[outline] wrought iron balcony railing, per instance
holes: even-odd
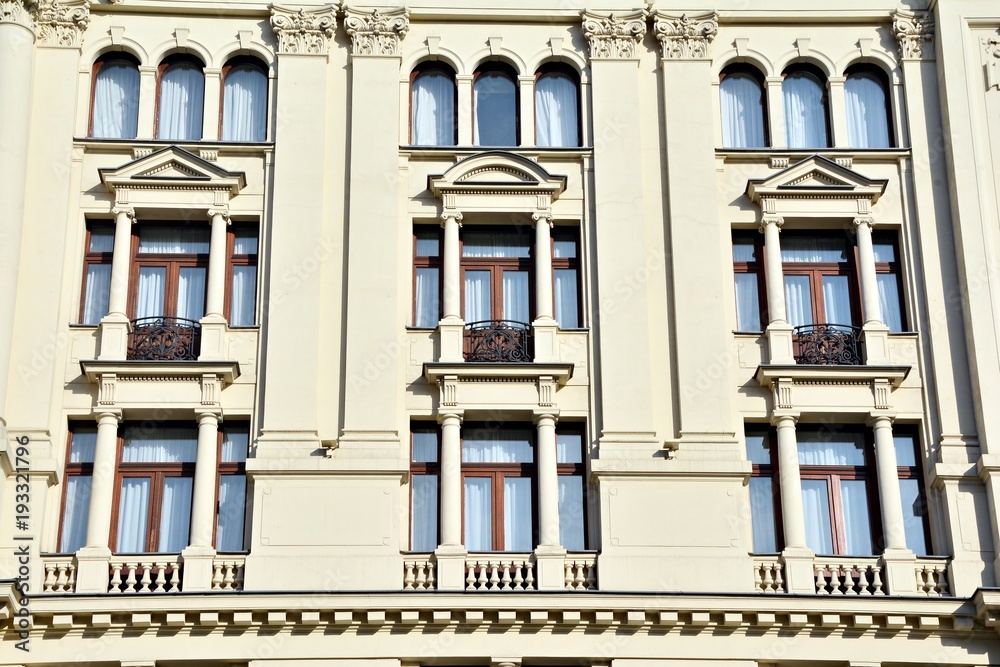
[[[132,331],[128,337],[127,359],[159,361],[197,360],[200,350],[201,327],[197,321],[181,318],[160,316],[141,318],[132,321]]]
[[[863,365],[863,361],[860,352],[860,328],[848,325],[822,323],[795,327],[794,330],[796,349],[795,361],[800,364],[823,365]]]
[[[531,326],[525,323],[505,320],[489,320],[466,324],[465,341],[465,360],[469,362],[503,362],[507,363],[524,362],[531,362],[533,357]]]

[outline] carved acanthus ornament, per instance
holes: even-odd
[[[708,47],[718,33],[718,15],[713,12],[690,17],[686,13],[678,17],[657,13],[654,22],[654,32],[662,46],[662,59],[708,59]]]
[[[33,12],[36,7],[36,3],[32,0],[0,0],[0,24],[7,23],[12,23],[20,25],[30,30],[34,31],[34,19]]]
[[[398,57],[400,53],[400,42],[409,29],[408,10],[402,8],[383,13],[375,9],[370,13],[356,11],[346,8],[345,27],[352,41],[352,56],[387,56]]]
[[[38,5],[36,12],[36,28],[39,44],[46,46],[69,47],[79,47],[82,36],[90,21],[90,0],[70,0],[66,2],[48,2]]]
[[[583,32],[589,42],[591,59],[637,59],[637,46],[645,34],[648,14],[644,8],[627,14],[611,14],[607,15],[583,12]]]
[[[336,8],[330,4],[318,9],[291,8],[272,4],[270,22],[273,30],[278,39],[278,54],[287,54],[327,55],[329,49],[329,45],[336,28]]]
[[[927,11],[898,11],[894,14],[893,27],[893,32],[899,45],[900,59],[932,59],[934,52],[934,21],[931,13]]]

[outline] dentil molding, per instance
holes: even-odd
[[[900,59],[909,60],[934,59],[934,21],[931,13],[927,11],[911,11],[899,10],[893,16],[893,32],[899,45]]]
[[[36,11],[36,30],[39,44],[45,46],[68,47],[79,47],[83,33],[86,29],[90,21],[90,0],[69,0],[65,2],[51,2],[39,4]]]
[[[329,51],[330,41],[336,29],[336,8],[330,4],[317,9],[295,8],[271,4],[271,15],[270,22],[273,30],[278,39],[278,54],[326,55]]]
[[[409,29],[409,12],[404,8],[382,12],[375,10],[369,13],[345,8],[345,27],[352,41],[352,56],[385,56],[396,57],[400,56],[400,42]]]
[[[583,12],[583,32],[589,42],[591,60],[627,60],[637,58],[636,47],[645,34],[648,14],[644,8],[632,12],[604,15],[587,11]]]
[[[662,60],[681,60],[704,59],[708,57],[708,47],[718,33],[718,15],[714,12],[692,16],[683,13],[680,17],[657,12],[654,18],[654,33],[662,46]]]

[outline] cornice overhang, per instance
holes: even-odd
[[[872,179],[820,155],[815,154],[766,178],[749,180],[745,192],[749,199],[760,206],[764,214],[781,215],[815,215],[819,214],[853,216],[866,214],[885,192],[888,183],[888,179]],[[828,202],[818,211],[816,207],[816,200],[824,200]]]
[[[199,379],[206,375],[216,375],[224,384],[230,384],[241,375],[238,361],[168,361],[80,360],[81,371],[90,382],[99,382],[102,376],[113,374],[116,378],[142,379],[174,378],[172,379]]]
[[[506,151],[489,151],[475,154],[460,160],[442,174],[428,176],[428,188],[437,197],[443,200],[446,208],[455,208],[462,210],[492,209],[498,211],[534,211],[547,208],[566,188],[567,176],[549,174],[540,164],[522,155]],[[483,203],[482,196],[489,197],[490,204]],[[504,197],[499,202],[497,196]]]
[[[204,202],[209,206],[225,205],[246,186],[245,172],[231,172],[176,145],[169,145],[115,168],[98,169],[103,186],[114,196],[117,203],[139,206],[170,205],[170,194],[185,193],[177,201],[177,206],[187,202],[187,208],[191,206],[191,191],[203,191],[213,193],[212,201]]]
[[[911,371],[911,366],[855,365],[808,365],[804,364],[788,365],[762,364],[756,369],[755,378],[762,387],[769,387],[777,380],[786,378],[796,382],[819,382],[842,383],[846,382],[867,383],[879,380],[887,381],[896,389]]]
[[[473,362],[426,362],[423,366],[423,376],[432,384],[445,377],[455,377],[465,380],[485,379],[493,381],[506,379],[515,380],[551,377],[560,385],[564,385],[573,375],[574,364],[566,362],[552,363],[503,363]]]

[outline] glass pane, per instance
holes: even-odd
[[[826,322],[834,324],[851,325],[853,321],[850,297],[849,277],[845,275],[823,275],[823,291]]]
[[[196,461],[197,441],[197,430],[193,428],[163,426],[150,422],[148,429],[144,426],[126,429],[121,463],[138,463],[142,462],[161,463],[192,463]]]
[[[527,271],[503,271],[503,299],[504,319],[516,322],[525,323],[530,323],[529,304],[529,276]]]
[[[431,71],[422,74],[414,79],[412,89],[412,141],[414,145],[429,146],[455,145],[454,123],[455,119],[455,84],[452,78],[441,72]]]
[[[224,463],[244,463],[247,459],[249,440],[249,432],[245,429],[239,429],[235,427],[227,427],[223,429],[223,437],[221,453],[221,461]]]
[[[159,317],[164,316],[164,304],[166,288],[166,267],[156,267],[142,266],[139,271],[139,280],[136,311],[136,318]]]
[[[439,269],[434,267],[416,269],[415,299],[415,316],[414,327],[433,328],[437,327],[439,319],[439,298],[440,292]]]
[[[92,477],[88,475],[74,475],[66,477],[66,497],[63,512],[63,521],[59,553],[74,553],[86,544],[86,539],[92,483]]]
[[[553,242],[553,258],[561,259],[559,258],[571,259],[577,257],[577,244],[574,238],[562,239],[556,237]]]
[[[464,511],[465,515],[464,530],[466,548],[470,551],[489,551],[493,549],[492,534],[492,478],[486,477],[464,477]]]
[[[438,460],[438,433],[435,429],[434,431],[413,431],[412,436],[412,461],[416,463],[436,463]]]
[[[760,84],[751,76],[739,73],[726,75],[721,81],[720,89],[723,141],[723,146],[729,148],[752,148],[765,147],[763,107],[763,97]]]
[[[147,225],[139,228],[139,244],[138,253],[143,254],[208,254],[210,243],[210,231],[207,226],[201,227],[179,227]]]
[[[465,430],[463,434],[462,453],[462,461],[466,463],[533,463],[533,429],[507,427],[500,429],[474,428]]]
[[[421,230],[416,232],[416,245],[415,252],[418,257],[440,257],[440,233],[436,230]]]
[[[411,549],[415,551],[432,551],[438,547],[438,475],[413,475],[412,480]]]
[[[97,432],[96,428],[90,427],[74,427],[72,437],[69,460],[70,463],[93,463],[96,449]]]
[[[242,65],[231,68],[225,76],[223,98],[222,125],[222,141],[258,142],[264,141],[266,137],[267,95],[267,75],[258,67],[251,65]]]
[[[916,450],[916,438],[911,435],[893,435],[897,466],[904,467],[913,467],[917,466]]]
[[[786,141],[788,148],[812,148],[828,146],[826,111],[823,87],[816,77],[806,72],[793,72],[784,77],[782,87],[786,133]]]
[[[735,273],[735,286],[737,317],[737,327],[739,331],[753,332],[762,330],[760,318],[760,312],[758,274],[754,273]]]
[[[205,302],[207,269],[202,267],[180,267],[179,272],[178,297],[177,304],[177,317],[193,320],[200,320],[205,315]]]
[[[234,266],[233,270],[230,321],[230,326],[251,326],[255,324],[256,271],[256,266]]]
[[[91,136],[97,138],[130,139],[136,136],[140,79],[138,68],[132,63],[122,60],[113,60],[102,66],[97,75],[94,87],[94,92]]]
[[[918,479],[903,479],[899,481],[903,511],[906,546],[918,556],[926,556],[928,552],[924,527],[924,502]]]
[[[753,553],[777,553],[777,538],[774,497],[774,480],[770,477],[751,477],[749,485],[753,544]]]
[[[202,117],[204,106],[204,76],[201,68],[193,63],[181,62],[170,66],[164,70],[160,80],[160,91],[158,109],[158,139],[177,140],[200,140],[202,135]]]
[[[747,457],[750,462],[760,465],[771,465],[773,462],[771,457],[772,453],[770,438],[767,433],[754,433],[748,432],[745,436],[747,453]]]
[[[238,228],[234,234],[234,244],[233,255],[254,255],[258,253],[258,238],[256,229],[242,228]]]
[[[559,475],[558,482],[560,533],[560,544],[566,549],[572,551],[579,551],[585,549],[584,505],[583,500],[583,478],[578,476]]]
[[[188,545],[191,513],[193,482],[193,477],[167,477],[164,481],[164,486],[159,527],[160,531],[158,551],[162,553],[179,553]]]
[[[89,247],[88,251],[92,253],[109,253],[113,252],[114,238],[114,228],[102,227],[91,229]]]
[[[740,238],[733,238],[733,258],[734,262],[757,262],[756,249],[756,244],[752,239]]]
[[[873,555],[873,549],[867,490],[865,480],[840,480],[841,496],[844,515],[844,529],[846,541],[846,555]]]
[[[547,73],[538,78],[535,85],[535,138],[537,146],[568,147],[579,145],[577,122],[577,101],[578,97],[576,84],[567,74],[557,73]]]
[[[820,480],[802,479],[801,483],[803,495],[803,506],[807,545],[815,554],[826,555],[833,555],[833,546],[832,527],[830,521],[829,500],[826,480]]]
[[[789,324],[794,327],[813,324],[812,296],[810,286],[810,275],[784,275],[786,309]]]
[[[577,432],[557,432],[556,436],[557,444],[557,463],[574,464],[583,462],[583,437],[581,433]]]
[[[470,323],[483,321],[492,319],[491,312],[491,275],[489,271],[478,271],[466,270],[464,274],[465,286],[465,321]]]
[[[470,230],[463,233],[463,257],[472,257],[519,258],[526,258],[530,256],[531,240],[530,235],[524,233],[508,231]]]
[[[897,277],[895,274],[877,273],[876,278],[883,322],[888,326],[891,332],[903,332],[903,317]]]
[[[845,237],[835,236],[816,236],[790,235],[781,239],[781,252],[782,262],[789,263],[807,262],[812,263],[840,263],[848,261],[848,245]]]
[[[89,264],[87,268],[84,302],[83,324],[97,324],[108,313],[111,277],[111,264]]]
[[[220,475],[218,524],[217,525],[217,550],[221,552],[239,552],[245,550],[244,539],[244,530],[246,499],[246,476],[242,474]]]
[[[895,244],[889,239],[875,237],[873,240],[873,249],[876,262],[885,263],[896,262]]]
[[[849,145],[853,148],[888,148],[890,144],[886,94],[881,82],[872,74],[862,73],[848,76],[844,88],[844,96],[846,105]]]
[[[517,144],[516,131],[516,93],[514,83],[507,75],[497,72],[490,72],[479,75],[476,79],[474,86],[475,120],[474,129],[474,144],[481,146],[513,146]]]
[[[555,317],[560,328],[567,329],[576,328],[580,326],[577,287],[577,271],[573,269],[555,269],[554,274],[555,279],[554,288],[554,297]]]
[[[530,477],[505,477],[504,482],[504,551],[531,551],[533,547],[532,532],[532,481]]]
[[[134,477],[122,478],[120,491],[116,548],[115,553],[141,553],[146,551],[149,494],[151,482],[150,478]]]
[[[820,431],[801,429],[797,432],[798,450],[798,456],[800,465],[864,466],[866,464],[864,446],[864,437],[858,433],[839,433],[832,431]]]

